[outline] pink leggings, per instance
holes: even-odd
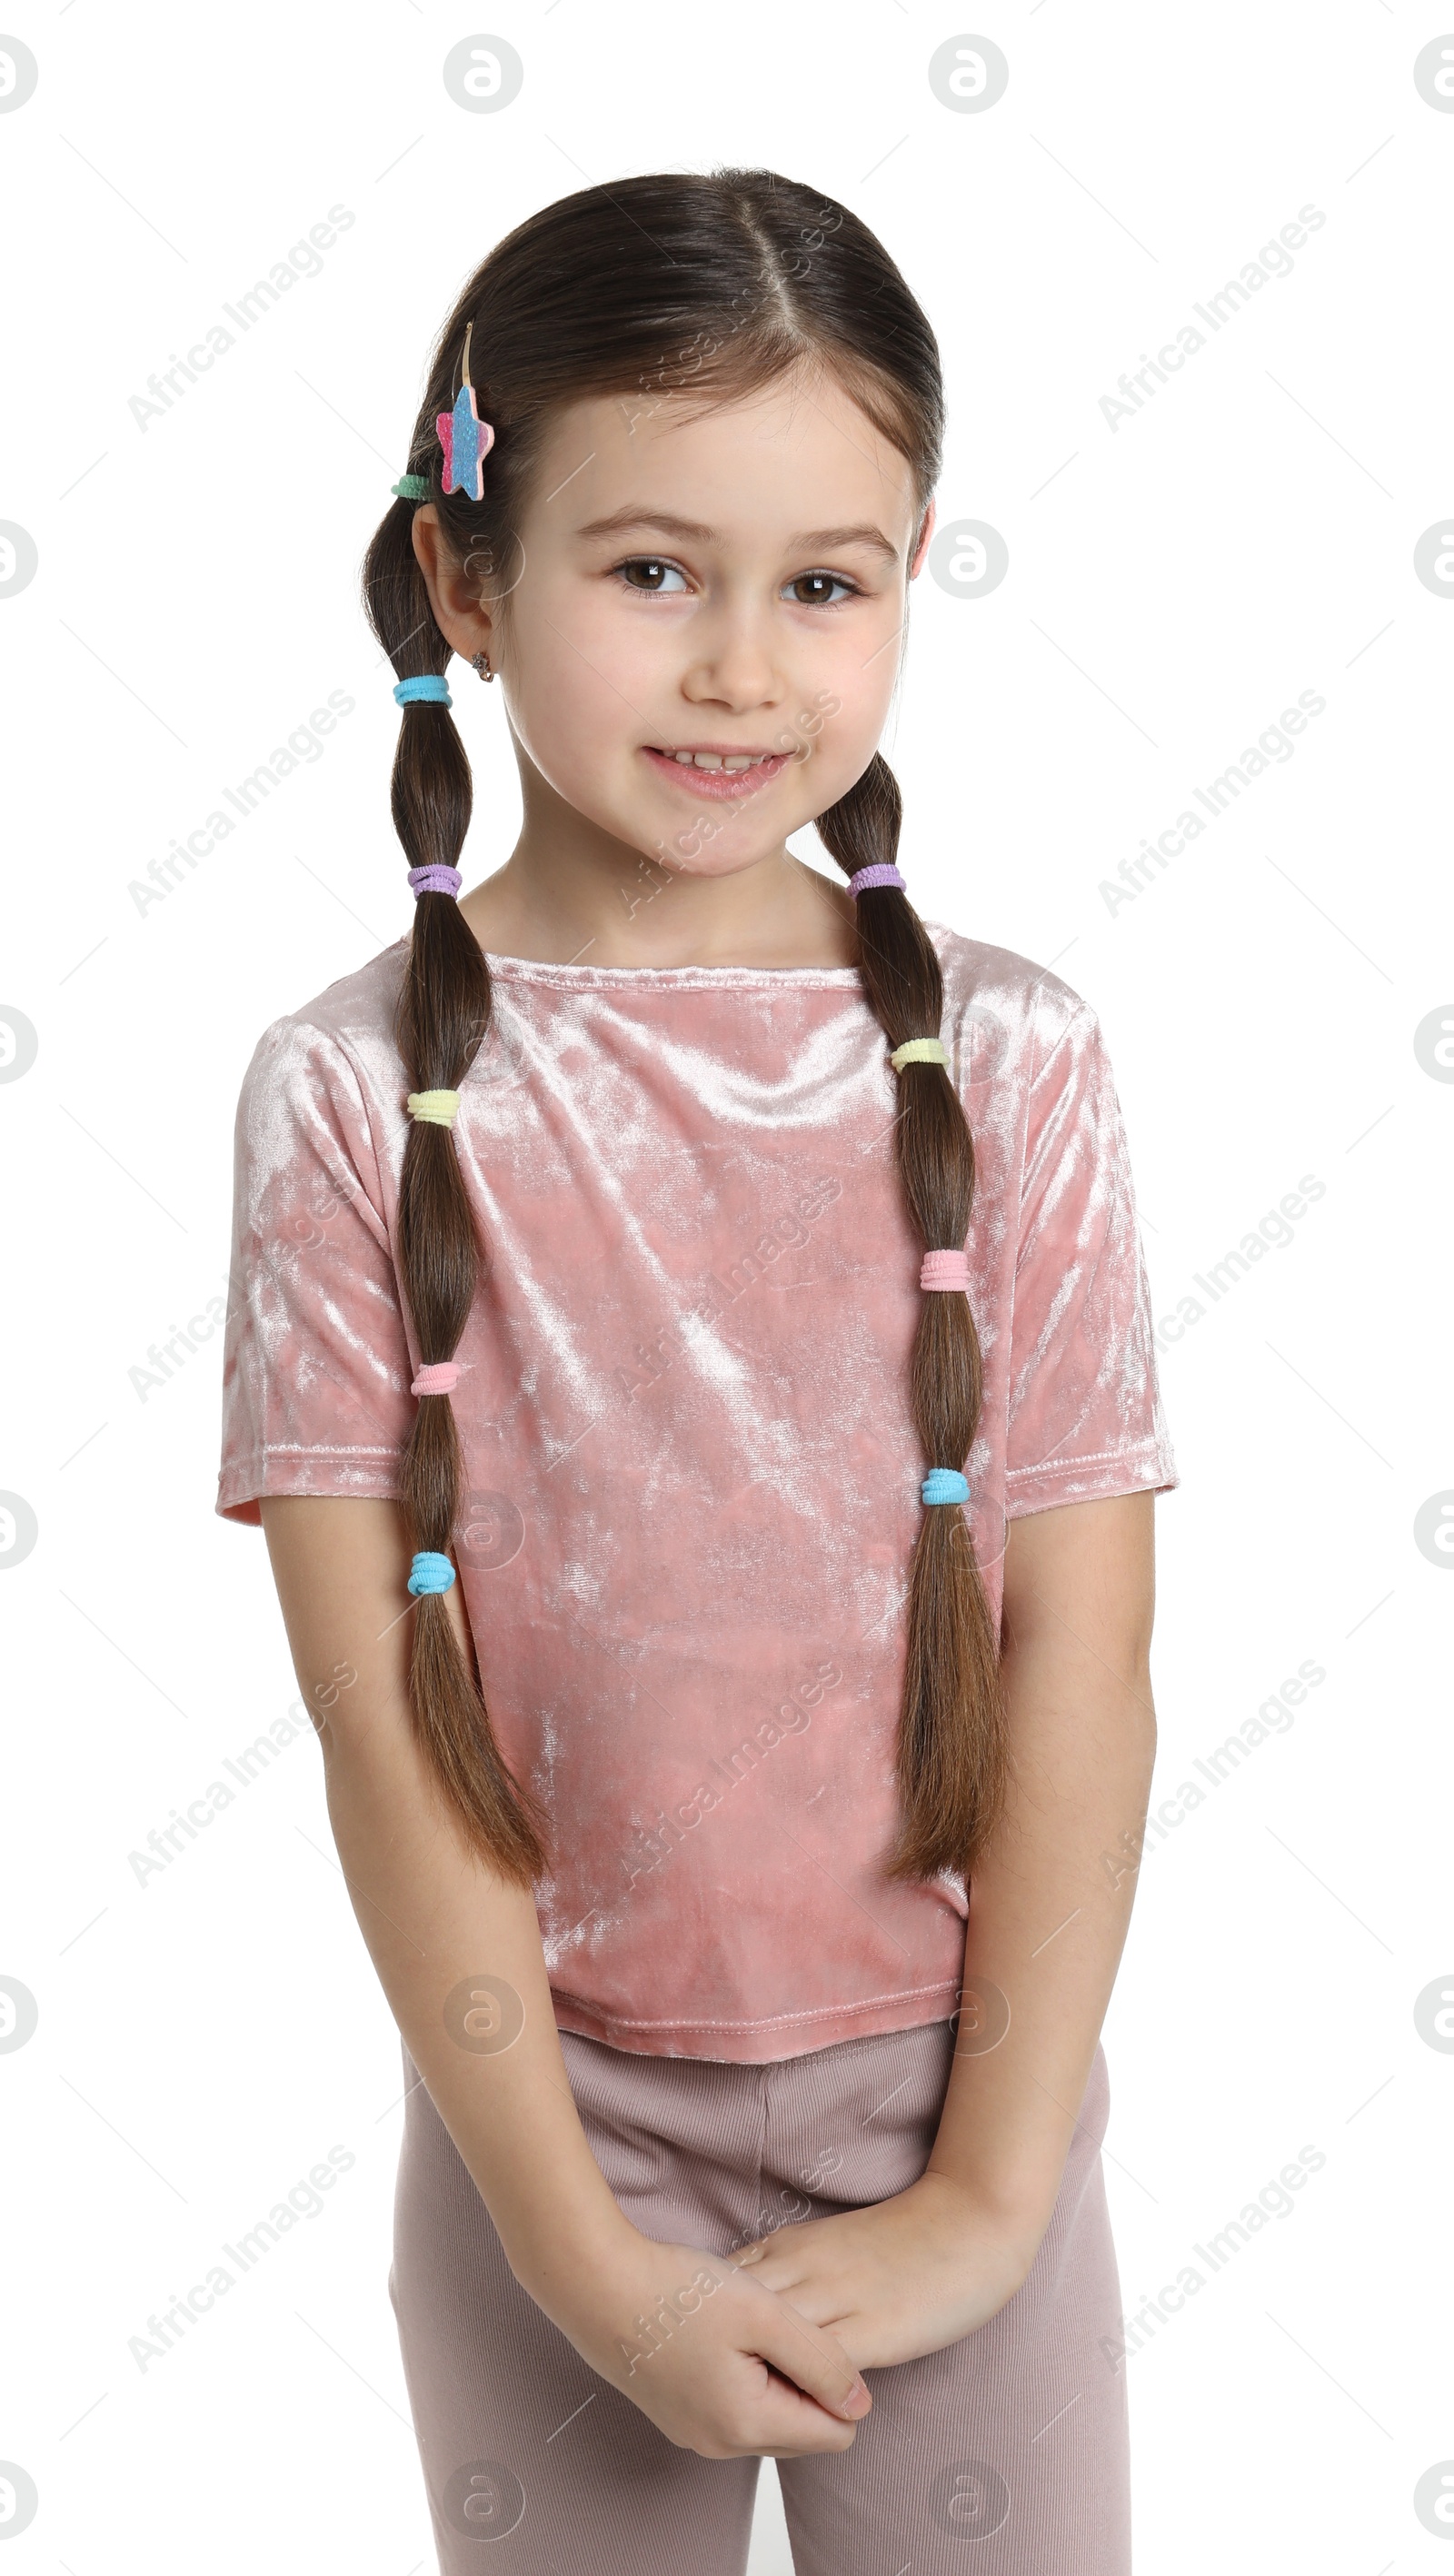
[[[597,2375],[513,2279],[484,2205],[406,2052],[407,2122],[398,2178],[392,2296],[443,2576],[744,2576],[759,2460],[709,2460],[671,2443],[633,2404]],[[1130,2565],[1125,2381],[1097,2347],[1119,2330],[1120,2298],[1099,2154],[1110,2105],[1104,2055],[1098,2048],[1052,2221],[1024,2286],[997,2316],[949,2349],[867,2374],[875,2404],[848,2451],[780,2461],[779,2472],[797,2576],[1126,2576]],[[762,2065],[637,2054],[562,2033],[567,2069],[588,2140],[621,2207],[646,2236],[729,2254],[775,2225],[877,2201],[904,2189],[924,2170],[949,2074],[952,2026],[942,2021]]]

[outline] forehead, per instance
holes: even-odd
[[[555,417],[542,450],[530,516],[564,533],[635,502],[709,523],[727,540],[787,533],[807,525],[876,520],[889,536],[903,540],[915,513],[916,493],[911,466],[833,376],[822,372],[783,378],[745,399],[705,401],[688,393],[641,393],[594,397],[572,404]]]

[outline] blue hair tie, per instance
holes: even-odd
[[[963,1504],[969,1500],[970,1488],[967,1480],[960,1471],[937,1467],[930,1470],[924,1478],[921,1488],[921,1500],[925,1506]]]
[[[448,708],[452,706],[452,699],[446,678],[441,675],[424,675],[403,680],[394,687],[393,694],[396,702],[401,706],[413,703],[434,703]]]
[[[422,1551],[414,1554],[407,1589],[414,1595],[434,1595],[446,1592],[455,1582],[455,1569],[448,1557],[440,1552]]]

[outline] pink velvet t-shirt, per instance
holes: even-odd
[[[507,1763],[545,1802],[555,1857],[536,1898],[559,2025],[624,2050],[764,2062],[949,2016],[956,2008],[968,1901],[962,1879],[890,1883],[906,1581],[926,1464],[911,1427],[906,1371],[922,1290],[893,1156],[897,1079],[854,969],[595,968],[492,957],[494,1020],[462,1092],[454,1136],[488,1262],[457,1357],[465,1493],[454,1551],[492,1723]],[[978,1174],[968,1251],[985,1386],[966,1507],[997,1620],[1008,1521],[1048,1507],[1178,1482],[1163,1417],[1122,1119],[1096,1016],[1058,977],[1022,958],[930,925],[945,975],[942,1034],[974,1139]],[[218,1511],[255,1524],[263,1495],[396,1496],[417,1351],[392,1258],[409,1088],[389,1030],[407,949],[403,940],[265,1032],[245,1079],[238,1113],[234,1257]]]

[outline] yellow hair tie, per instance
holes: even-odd
[[[408,1114],[417,1121],[452,1128],[459,1106],[459,1093],[450,1089],[438,1089],[407,1095]]]
[[[949,1056],[942,1042],[936,1038],[917,1038],[909,1040],[891,1053],[890,1062],[896,1072],[900,1072],[906,1064],[917,1062],[931,1063],[948,1067]]]

